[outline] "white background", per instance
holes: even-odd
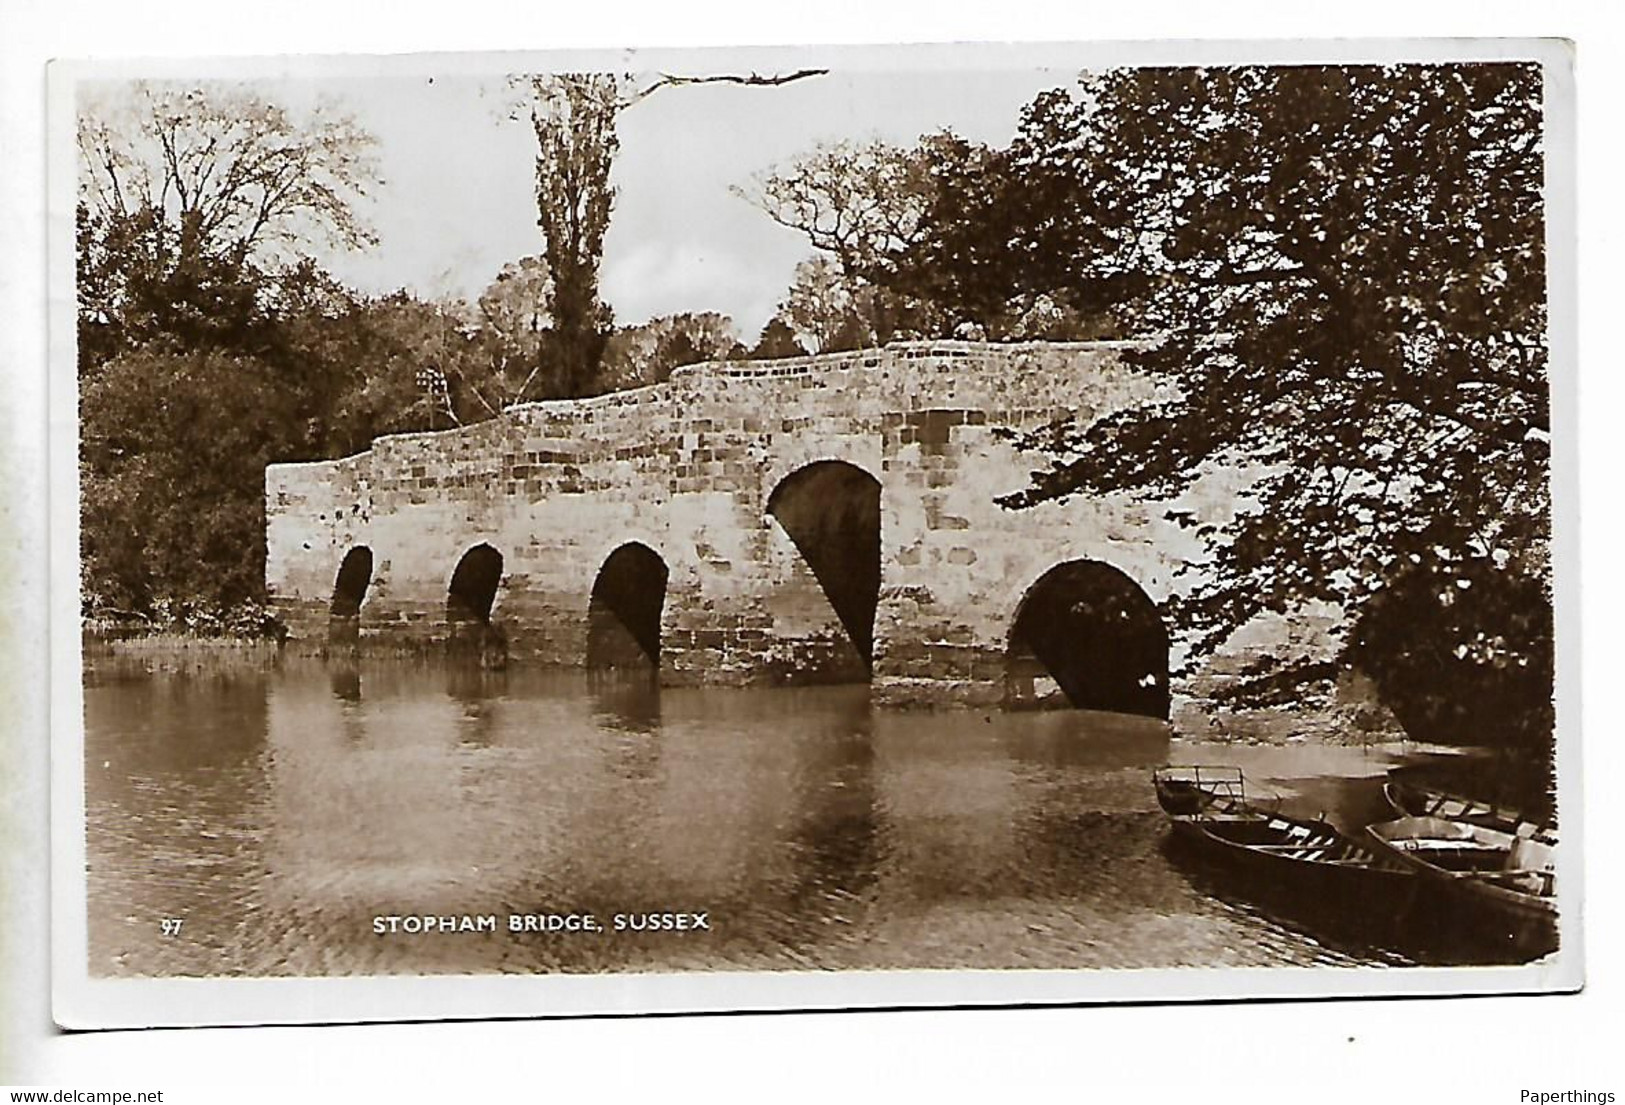
[[[267,5],[196,0],[111,5],[79,0],[0,0],[0,367],[0,750],[0,1082],[170,1091],[169,1101],[230,1099],[179,1092],[201,1084],[298,1086],[290,1100],[552,1099],[623,1096],[787,1099],[963,1096],[1081,1100],[1310,1096],[1322,1100],[1519,1102],[1519,1090],[1625,1090],[1616,1015],[1623,1008],[1617,852],[1610,851],[1622,775],[1610,698],[1621,649],[1612,623],[1619,611],[1613,509],[1618,500],[1620,383],[1612,354],[1620,305],[1618,152],[1625,52],[1603,4],[1361,2],[1326,12],[1317,5],[1115,3],[1108,9],[1004,1],[952,10],[926,3],[608,5],[573,7],[475,0],[446,4],[277,0]],[[1588,990],[1576,997],[624,1019],[58,1035],[50,1028],[47,997],[45,584],[44,63],[49,57],[874,42],[1473,34],[1575,38],[1579,54],[1581,400],[1585,739]],[[75,571],[74,557],[59,553],[51,571]]]

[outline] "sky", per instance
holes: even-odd
[[[879,138],[909,145],[921,135],[948,127],[970,139],[1005,145],[1016,130],[1020,111],[1037,93],[1074,82],[1071,70],[990,69],[904,72],[839,71],[777,87],[694,85],[665,88],[623,112],[619,121],[620,153],[613,174],[618,191],[601,270],[601,293],[622,325],[681,311],[719,311],[732,316],[745,340],[753,340],[788,288],[795,265],[813,254],[803,234],[776,225],[730,188],[827,140]],[[528,122],[506,121],[504,81],[449,73],[442,77],[383,76],[322,81],[321,88],[377,137],[382,186],[359,209],[379,236],[378,246],[323,257],[337,277],[365,292],[386,292],[403,286],[421,295],[476,297],[507,262],[542,251],[532,192],[534,139]],[[309,82],[264,81],[257,84],[271,96],[295,101],[309,94]]]

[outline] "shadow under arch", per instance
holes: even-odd
[[[621,669],[636,671],[658,671],[660,659],[661,620],[669,571],[659,553],[639,542],[629,542],[616,548],[604,561],[595,578],[589,599],[586,666],[592,670]]]
[[[1011,627],[1006,656],[1006,705],[1017,707],[1061,706],[1147,716],[1166,720],[1169,712],[1168,666],[1170,637],[1155,603],[1129,576],[1111,565],[1091,560],[1074,560],[1055,565],[1040,577],[1022,598]],[[1045,679],[1054,683],[1054,690],[1046,690]]]
[[[459,560],[448,586],[446,605],[449,650],[451,654],[478,658],[482,664],[498,668],[506,662],[506,640],[500,629],[491,622],[491,612],[502,577],[504,561],[501,553],[487,543],[480,543],[467,550]]]
[[[868,472],[845,461],[827,460],[810,463],[789,474],[770,493],[766,512],[778,522],[814,575],[845,630],[867,674],[872,672],[874,623],[881,581],[880,482]]]
[[[354,647],[359,641],[360,608],[370,584],[373,572],[373,554],[368,546],[358,545],[350,548],[344,557],[335,579],[328,626],[328,640],[330,645]]]

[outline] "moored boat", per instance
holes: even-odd
[[[1159,806],[1175,819],[1202,816],[1234,816],[1255,815],[1260,812],[1249,802],[1243,774],[1238,767],[1211,765],[1169,765],[1154,770],[1152,778]]]
[[[1368,827],[1367,834],[1376,845],[1444,889],[1463,910],[1476,911],[1495,935],[1524,952],[1539,955],[1556,949],[1556,927],[1555,844],[1537,838],[1537,827],[1524,821],[1515,833],[1441,816],[1406,817]]]
[[[1517,809],[1473,798],[1428,785],[1411,777],[1400,769],[1394,769],[1384,783],[1383,794],[1399,817],[1432,817],[1480,826],[1515,836],[1521,831],[1544,843],[1555,846],[1557,841],[1555,829],[1534,822]],[[1532,828],[1520,830],[1521,825]]]
[[[1327,821],[1295,818],[1279,814],[1258,813],[1253,816],[1214,818],[1203,817],[1175,818],[1174,831],[1210,857],[1235,868],[1249,870],[1280,889],[1298,891],[1322,900],[1317,904],[1368,904],[1386,898],[1389,905],[1408,904],[1417,878],[1408,867],[1344,835]]]
[[[1247,878],[1248,889],[1293,899],[1296,906],[1367,909],[1381,902],[1376,911],[1390,917],[1408,908],[1417,878],[1409,868],[1343,834],[1327,820],[1295,818],[1253,803],[1239,768],[1203,765],[1162,768],[1153,773],[1159,804],[1170,816],[1176,838],[1207,859],[1221,865],[1236,878]]]

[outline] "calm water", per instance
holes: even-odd
[[[1216,966],[1464,961],[1472,955],[1453,944],[1445,953],[1238,895],[1172,848],[1147,777],[1162,762],[1232,762],[1287,797],[1286,809],[1360,825],[1380,811],[1379,777],[1395,759],[1384,750],[1226,747],[1172,740],[1162,724],[1101,714],[873,711],[865,688],[661,690],[552,672],[479,673],[418,664],[365,663],[359,671],[290,662],[273,670],[92,680],[86,691],[91,974],[234,975],[811,968]],[[646,912],[705,913],[709,929],[677,932],[508,932],[509,914],[592,914],[602,926]],[[498,932],[375,934],[375,917],[492,915]],[[181,921],[178,935],[161,933],[164,918]]]

